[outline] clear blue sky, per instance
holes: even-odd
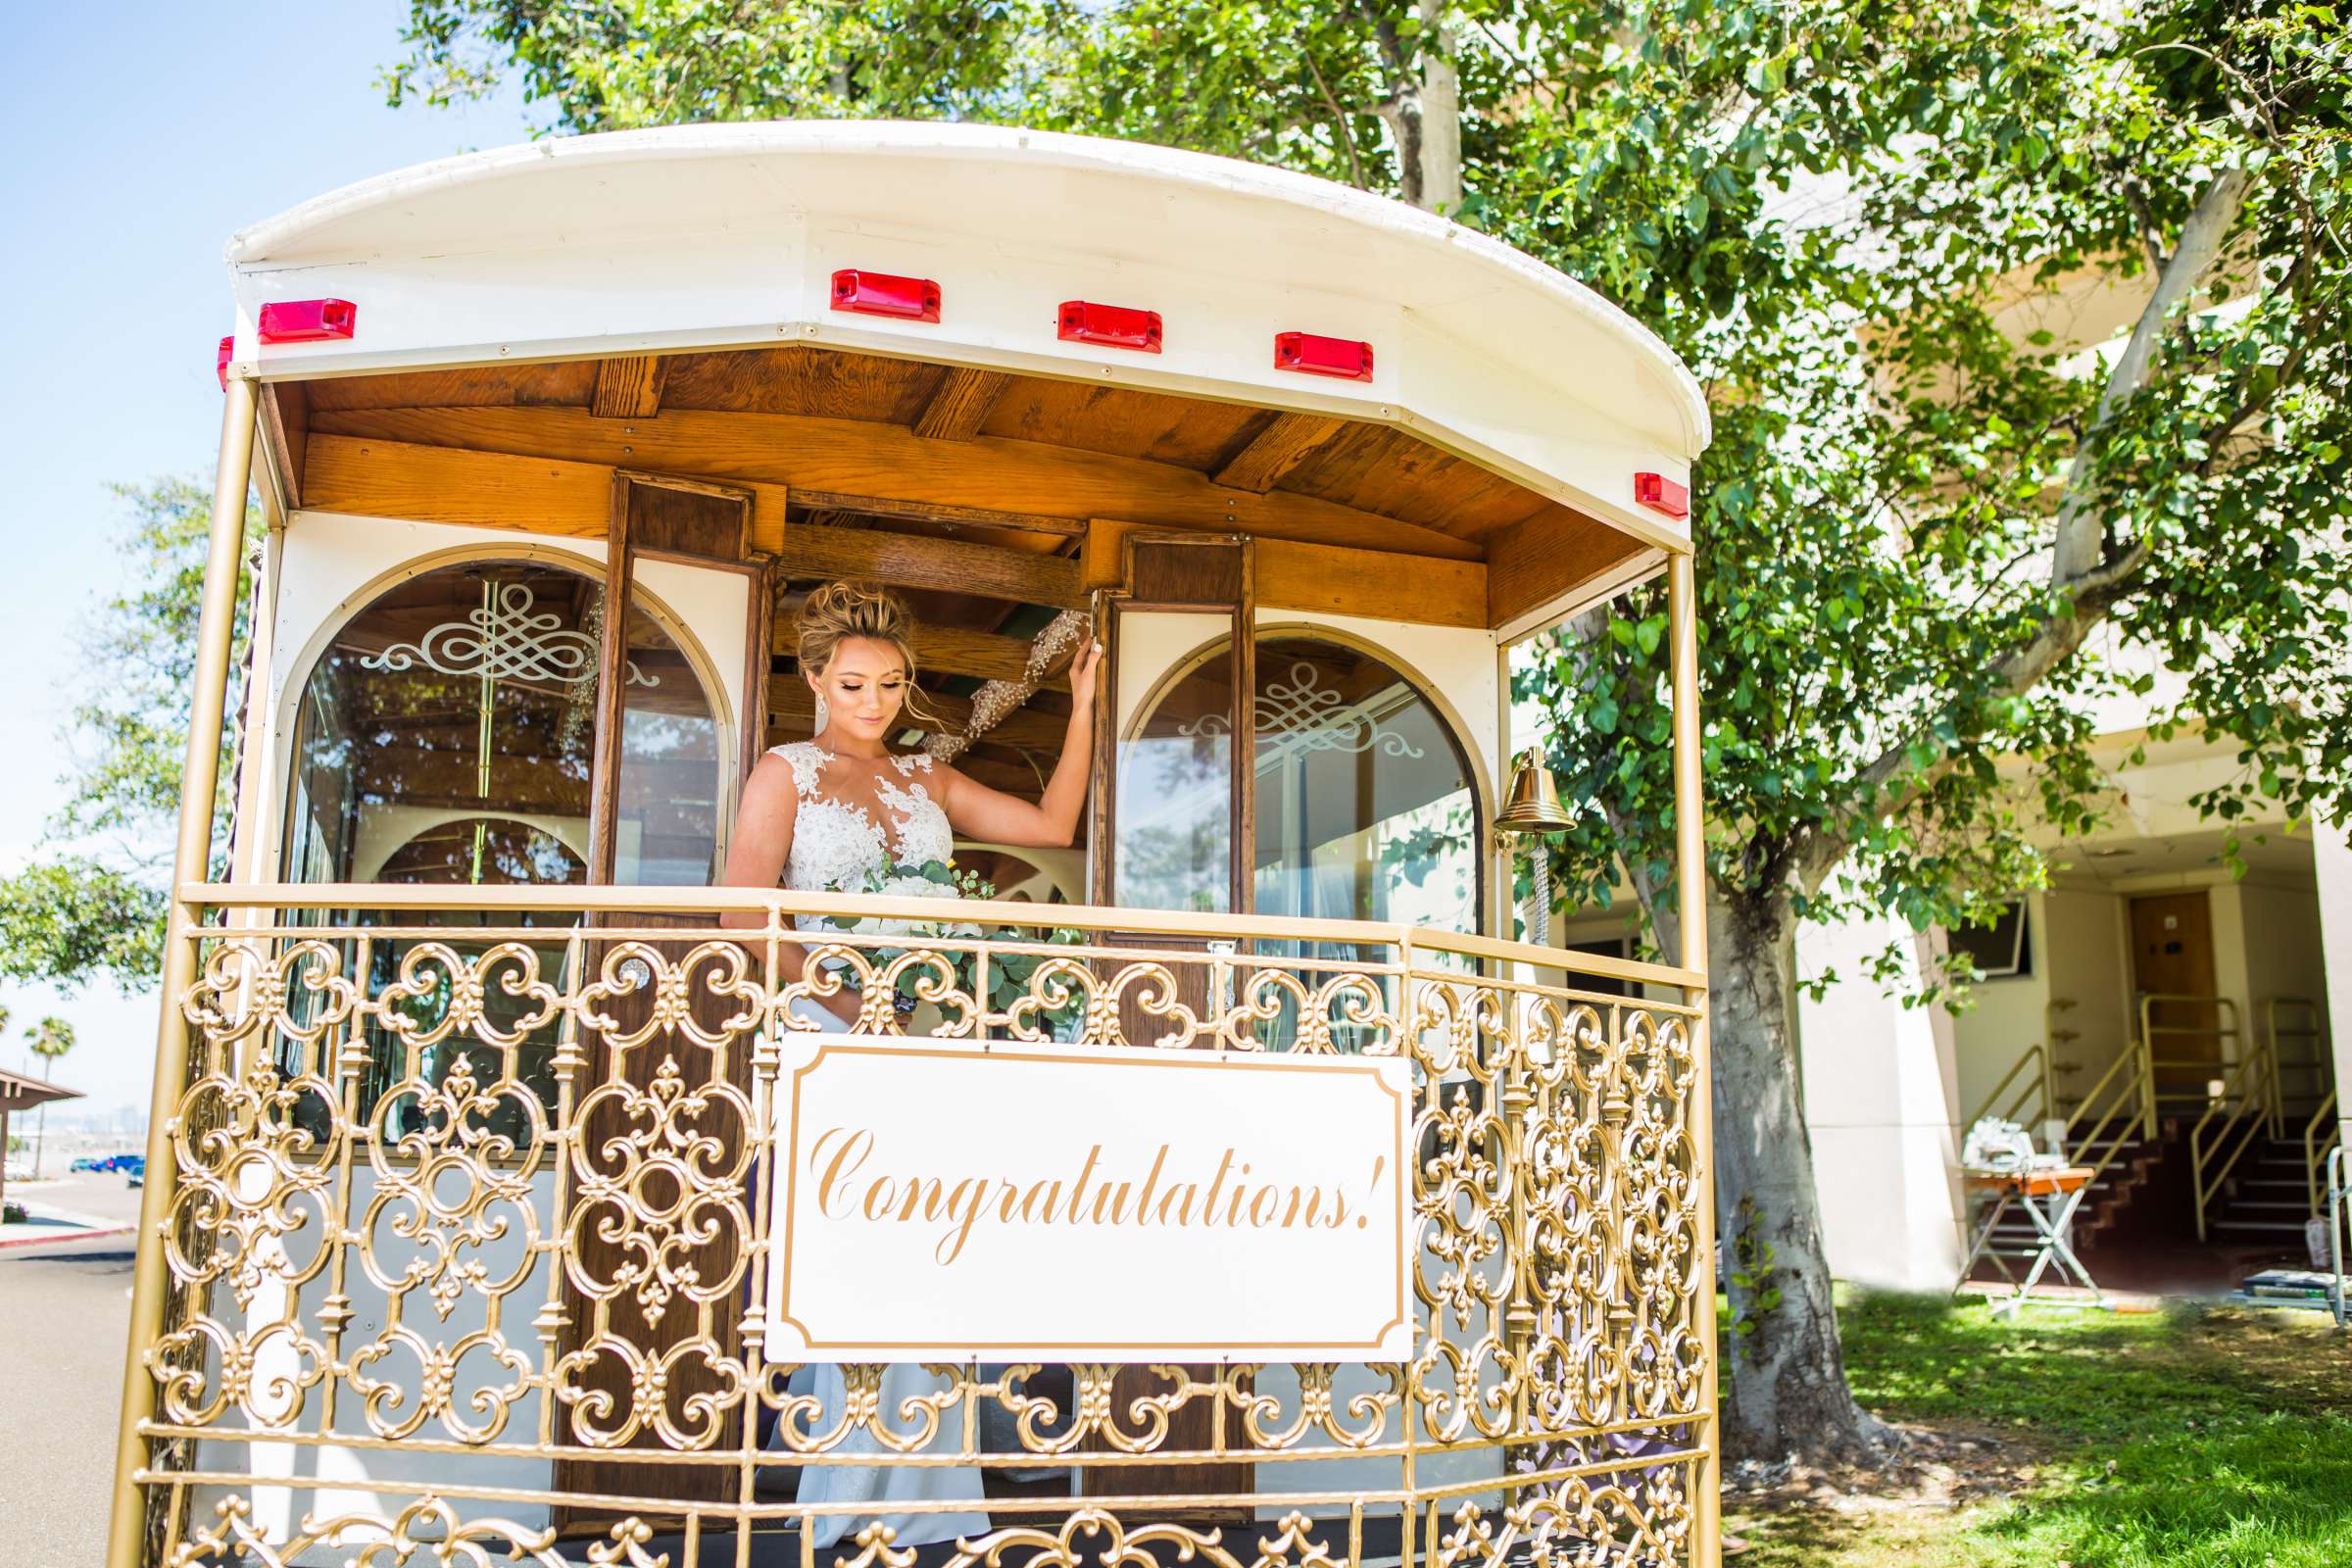
[[[458,111],[386,107],[375,76],[397,54],[406,5],[390,0],[298,4],[259,0],[149,1],[116,7],[25,6],[10,13],[10,68],[0,97],[0,193],[9,232],[0,249],[0,280],[13,370],[0,390],[11,473],[11,611],[0,618],[11,760],[0,772],[0,866],[20,864],[57,802],[70,756],[57,731],[77,688],[76,627],[115,580],[120,508],[106,486],[172,473],[210,475],[221,411],[213,354],[231,318],[220,252],[230,231],[341,185],[409,164],[526,138],[530,122],[517,95]],[[28,986],[0,986],[14,1019],[0,1045],[0,1067],[25,1068],[24,1025],[50,1011],[74,1022],[81,1044],[56,1070],[99,1106],[146,1102],[155,1016],[154,998],[121,999],[104,986],[71,997]]]

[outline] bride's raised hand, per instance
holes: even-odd
[[[1069,676],[1074,715],[1090,711],[1096,695],[1102,649],[1101,642],[1090,634],[1082,643],[1070,665]]]

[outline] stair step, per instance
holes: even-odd
[[[2211,1223],[2208,1228],[2212,1234],[2229,1233],[2253,1236],[2302,1239],[2305,1230],[2302,1220],[2262,1220],[2228,1218]]]

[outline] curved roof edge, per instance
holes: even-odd
[[[989,158],[1048,168],[1113,173],[1219,195],[1250,198],[1315,212],[1450,260],[1449,264],[1541,294],[1619,342],[1671,387],[1685,430],[1686,456],[1694,457],[1711,439],[1711,419],[1700,385],[1664,341],[1626,312],[1562,272],[1499,241],[1409,205],[1293,172],[1154,145],[1011,127],[924,122],[803,121],[709,123],[559,138],[459,155],[387,172],[324,194],[232,234],[225,255],[234,270],[278,266],[347,250],[353,230],[365,230],[365,219],[423,196],[522,174],[536,168],[583,169],[680,160],[747,159],[768,154],[858,153],[869,156]],[[430,249],[430,235],[416,234],[419,249]]]

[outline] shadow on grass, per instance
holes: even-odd
[[[1838,1510],[1814,1505],[1758,1521],[1745,1564],[1833,1563],[1847,1567],[1968,1568],[1993,1563],[2047,1568],[2339,1568],[2352,1563],[2352,1345],[2315,1314],[2198,1306],[2141,1316],[2067,1311],[2030,1313],[2021,1324],[1993,1320],[1983,1302],[1858,1295],[1841,1304],[1849,1377],[1863,1404],[1897,1421],[1998,1432],[2043,1456],[2033,1488],[2008,1501],[1944,1513],[1880,1504]]]

